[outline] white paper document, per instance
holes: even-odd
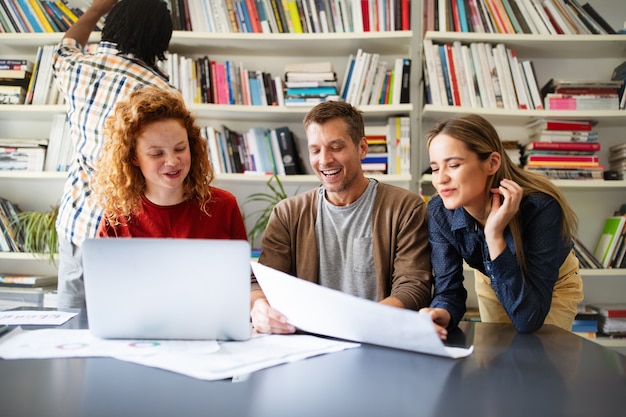
[[[137,340],[103,339],[92,336],[89,330],[56,329],[25,330],[17,328],[0,338],[0,357],[4,359],[31,359],[89,357],[110,357],[125,361],[166,370],[205,380],[216,380],[242,376],[258,370],[323,354],[335,352],[360,346],[359,344],[306,335],[253,335],[248,341],[219,342],[215,341]]]
[[[257,279],[271,306],[285,315],[291,324],[304,331],[359,342],[454,358],[466,357],[472,353],[473,346],[466,348],[445,346],[437,334],[429,316],[415,311],[392,307],[360,298],[297,278],[261,264],[252,261],[252,268]]]
[[[49,310],[11,310],[0,312],[0,324],[5,325],[61,325],[77,314],[76,312],[53,311]]]

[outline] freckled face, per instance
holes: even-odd
[[[430,166],[432,170],[433,184],[447,209],[453,209],[464,207],[471,213],[480,213],[484,212],[487,202],[485,198],[488,179],[493,173],[490,167],[489,160],[481,161],[476,153],[469,151],[463,142],[445,134],[441,134],[433,138],[429,146]]]
[[[184,192],[183,187],[184,181],[189,172],[191,163],[191,156],[187,132],[181,120],[174,119],[166,119],[148,123],[143,128],[137,138],[136,155],[134,163],[139,167],[146,180],[146,196],[156,204],[165,205],[173,205],[182,201]]]

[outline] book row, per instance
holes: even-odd
[[[556,35],[564,34],[568,35],[583,34],[615,34],[616,30],[588,3],[581,4],[575,0],[424,0],[424,27],[426,31],[442,31],[488,33]]]
[[[0,197],[0,252],[19,252],[23,251],[23,236],[20,232],[18,215],[19,209],[10,200]]]
[[[2,67],[4,61],[6,66],[15,65],[20,61],[27,69],[22,70],[14,69],[1,69],[0,73],[6,74],[0,78],[0,103],[7,104],[32,104],[36,105],[55,104],[62,104],[64,100],[57,87],[54,81],[52,66],[52,59],[55,48],[55,45],[45,45],[38,47],[36,58],[33,62],[26,60],[12,58],[0,60],[0,69]]]
[[[495,45],[482,42],[462,44],[459,40],[449,44],[435,44],[429,39],[425,39],[423,43],[424,57],[424,76],[427,102],[436,105],[462,106],[476,108],[531,109],[544,109],[532,62],[528,60],[519,60],[514,50],[500,43]]]
[[[298,140],[287,126],[275,128],[254,127],[245,132],[237,132],[223,125],[219,128],[208,126],[202,128],[202,133],[207,139],[210,159],[215,173],[256,173],[282,175],[293,175],[306,174],[307,172],[298,144]],[[364,170],[371,173],[391,174],[410,173],[410,125],[408,117],[391,117],[385,126],[367,126],[368,142],[372,144],[371,150],[362,162]]]
[[[599,237],[593,252],[594,257],[599,261],[603,268],[626,268],[626,214],[618,214],[619,215],[611,216],[606,218]]]
[[[180,90],[185,100],[190,103],[205,103],[235,105],[284,106],[310,106],[329,99],[342,99],[355,105],[364,104],[397,104],[409,102],[410,76],[410,58],[399,58],[394,61],[393,66],[379,60],[377,54],[366,53],[359,49],[357,53],[348,57],[347,69],[341,89],[337,88],[339,81],[334,70],[329,63],[312,63],[313,67],[323,67],[323,72],[304,68],[297,71],[286,65],[284,74],[277,75],[258,70],[246,69],[243,64],[228,60],[224,62],[213,60],[206,56],[195,58],[182,56],[176,53],[168,54],[167,59],[161,65],[162,70],[171,75],[170,82]]]
[[[206,32],[275,33],[331,33],[410,30],[410,16],[411,0],[168,0],[175,30]]]
[[[0,33],[39,33],[64,32],[83,14],[83,9],[76,7],[70,7],[66,1],[22,0],[0,0]]]
[[[349,56],[341,91],[341,99],[355,106],[385,104],[401,104],[410,102],[410,88],[411,58],[396,58],[392,64],[381,59],[380,54],[366,52],[359,48],[356,53]]]

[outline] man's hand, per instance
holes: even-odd
[[[290,334],[296,331],[295,327],[287,322],[287,318],[277,310],[273,309],[265,298],[257,298],[254,302],[250,313],[254,329],[259,333],[286,334]]]

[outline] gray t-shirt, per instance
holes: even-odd
[[[321,285],[347,293],[358,297],[376,301],[376,284],[372,243],[372,212],[378,184],[376,180],[370,179],[370,183],[363,194],[353,203],[347,206],[336,206],[327,201],[324,189],[320,186],[318,204],[318,214],[315,227],[319,256],[319,281]]]

